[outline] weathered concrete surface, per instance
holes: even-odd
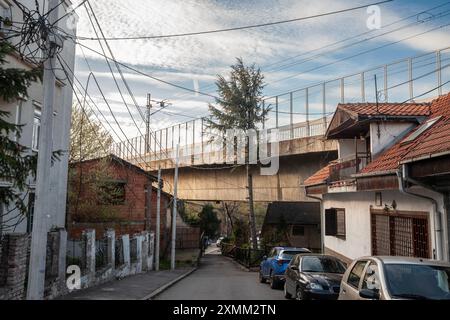
[[[305,180],[331,161],[337,158],[337,151],[327,151],[325,152],[316,152],[280,157],[279,171],[277,175],[271,176],[261,176],[258,168],[253,169],[254,197],[255,201],[311,201],[300,186]],[[245,166],[238,167],[233,169],[223,169],[223,164],[214,170],[206,169],[185,167],[180,168],[179,173],[178,196],[182,199],[186,200],[207,201],[246,201],[248,196],[247,189],[247,179]],[[165,192],[173,193],[173,170],[163,170],[163,179],[165,182]],[[290,141],[290,148],[297,148],[295,141]]]
[[[218,250],[203,257],[201,264],[198,270],[188,277],[180,281],[159,295],[155,297],[155,300],[280,300],[284,299],[282,290],[271,290],[268,285],[259,283],[258,273],[245,271],[235,263],[224,257],[218,254]]]

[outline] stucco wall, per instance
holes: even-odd
[[[393,122],[385,123],[376,124],[378,123],[370,123],[371,151],[372,155],[377,155],[381,151],[388,146],[394,141],[396,141],[399,136],[413,125],[410,123],[391,123]],[[378,130],[380,135],[378,138]]]
[[[394,199],[397,204],[397,210],[402,211],[415,211],[431,213],[429,230],[432,249],[432,253],[436,249],[435,238],[435,221],[433,213],[433,206],[431,201],[419,199],[414,197],[404,195],[399,191],[382,191],[382,200],[383,206],[379,207],[375,206],[375,192],[342,193],[336,194],[328,194],[324,196],[323,210],[330,208],[344,208],[346,212],[346,238],[345,240],[330,236],[325,236],[324,246],[350,259],[354,259],[372,254],[371,249],[370,208],[372,205],[374,209],[383,209],[385,204],[391,205]],[[434,195],[439,204],[439,210],[443,211],[443,199],[434,193]],[[446,243],[444,247],[444,258],[448,261],[448,239],[444,238]],[[414,192],[429,195],[433,194],[428,191],[417,187]],[[446,226],[444,226],[443,235],[448,234]],[[324,210],[322,214],[324,217]]]

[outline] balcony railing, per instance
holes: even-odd
[[[349,159],[348,158],[340,159],[337,164],[333,164],[330,168],[330,182],[335,182],[347,180],[351,180],[353,175],[359,172],[366,166],[370,163],[371,159],[371,154],[363,152],[356,155]]]

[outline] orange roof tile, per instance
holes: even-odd
[[[304,184],[305,186],[309,186],[318,185],[326,182],[330,175],[330,168],[335,162],[336,161],[332,161],[326,166],[307,179],[305,180]]]
[[[345,111],[362,116],[380,115],[401,116],[428,116],[430,113],[430,103],[379,103],[377,108],[377,103],[348,103],[344,104],[339,104],[337,109],[347,110]]]
[[[428,120],[441,116],[439,120],[427,130],[425,131],[414,140],[406,143],[404,142],[408,137],[421,128],[420,125],[414,130],[404,139],[396,144],[367,166],[360,172],[362,174],[384,172],[391,170],[397,169],[402,161],[408,160],[434,154],[450,151],[450,93],[433,101],[431,105],[431,113],[428,118]]]

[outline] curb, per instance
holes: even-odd
[[[148,295],[138,300],[151,300],[156,296],[160,294],[178,282],[190,275],[198,269],[198,267],[196,267],[181,275],[175,279],[157,289]]]

